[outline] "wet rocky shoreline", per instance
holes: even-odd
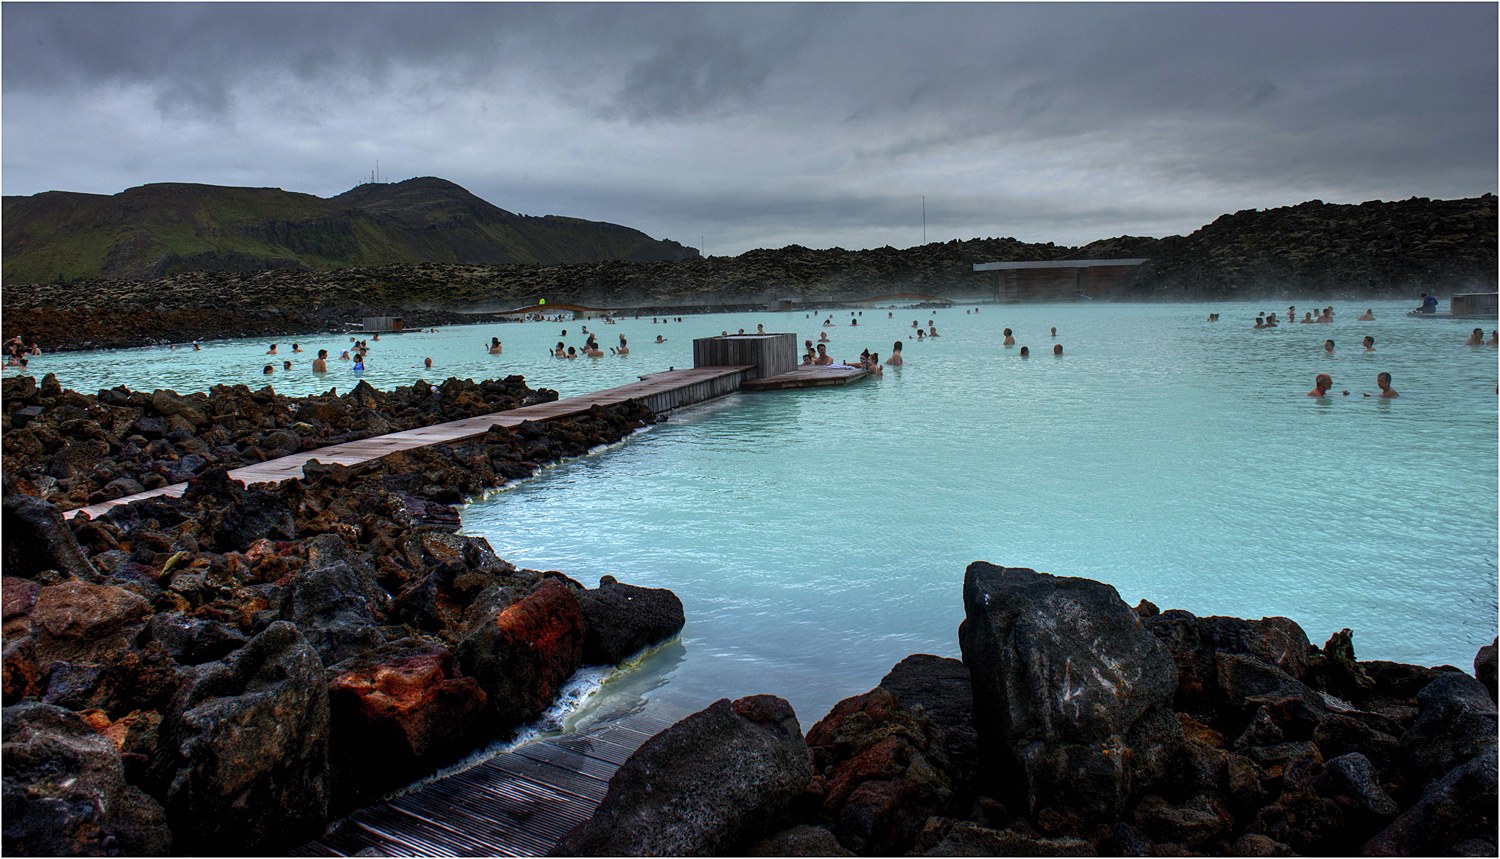
[[[614,663],[675,634],[684,623],[681,602],[668,590],[633,587],[606,577],[589,589],[560,572],[518,569],[496,556],[484,538],[460,536],[456,502],[629,435],[657,418],[634,401],[558,422],[492,429],[482,438],[399,453],[354,467],[308,463],[304,478],[247,487],[227,477],[228,466],[302,447],[556,398],[513,377],[502,382],[449,380],[441,385],[300,398],[234,388],[187,395],[106,390],[95,396],[5,379],[4,515],[4,850],[19,855],[258,854],[280,852],[321,834],[328,820],[509,733],[544,711],[579,666]],[[188,481],[184,497],[158,496],[66,521],[60,507],[126,489],[143,482]]]
[[[1496,644],[1480,649],[1472,676],[1456,668],[1356,660],[1349,629],[1317,649],[1291,619],[1199,617],[1180,610],[1162,612],[1145,600],[1132,610],[1108,584],[974,562],[966,571],[960,660],[917,654],[900,661],[870,692],[844,700],[804,733],[789,704],[770,694],[720,701],[649,740],[618,770],[596,814],[559,840],[552,855],[951,856],[1089,856],[1496,855]]]

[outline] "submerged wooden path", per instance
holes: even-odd
[[[570,418],[586,412],[595,405],[612,406],[635,398],[658,413],[736,391],[753,366],[733,365],[668,371],[644,376],[639,381],[593,393],[324,447],[230,470],[228,476],[247,485],[303,477],[303,467],[314,458],[323,464],[336,463],[348,466],[373,460],[395,452],[483,436],[492,426],[515,427],[526,421],[549,421]],[[120,505],[160,495],[182,496],[188,484],[179,483],[64,512],[68,519],[85,512],[93,519]]]
[[[663,702],[658,689],[649,708],[610,715],[583,731],[534,741],[452,774],[433,779],[394,798],[362,808],[333,826],[326,835],[290,852],[298,856],[544,856],[561,836],[591,815],[603,797],[613,772],[645,741],[702,706],[682,701]]]

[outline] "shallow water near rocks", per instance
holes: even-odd
[[[842,698],[867,691],[900,659],[917,651],[957,657],[964,568],[975,560],[1109,582],[1131,605],[1141,599],[1201,615],[1288,616],[1317,644],[1350,626],[1359,658],[1472,667],[1474,652],[1495,637],[1497,622],[1497,352],[1461,344],[1475,323],[1406,318],[1410,302],[1375,303],[1376,322],[1354,321],[1365,307],[1339,302],[1336,322],[1251,331],[1254,316],[1274,303],[982,305],[980,312],[865,309],[856,328],[842,310],[827,329],[801,312],[689,316],[680,323],[539,323],[453,327],[434,334],[387,335],[374,344],[365,379],[384,389],[420,378],[525,376],[529,384],[573,395],[631,382],[638,374],[691,365],[691,339],[740,329],[796,332],[800,342],[827,330],[840,360],[904,341],[907,366],[845,388],[734,395],[683,411],[630,439],[467,505],[463,525],[518,566],[562,571],[592,587],[600,575],[677,592],[688,614],[680,645],[661,649],[603,687],[607,696],[671,694],[679,701],[771,693],[790,699],[806,729]],[[196,391],[222,381],[303,394],[353,387],[347,362],[321,378],[306,371],[313,350],[347,348],[347,337],[306,337],[292,372],[261,376],[268,338],[207,344],[201,352],[144,349],[33,358],[34,375],[56,370],[62,385],[89,392],[114,385]],[[558,339],[579,347],[583,324],[607,347],[628,336],[630,356],[566,361],[544,353]],[[1367,399],[1379,371],[1391,372],[1400,399]],[[1321,371],[1352,396],[1305,397]],[[936,320],[941,338],[909,341],[912,319]],[[1025,360],[1000,344],[1005,326],[1034,354]],[[506,343],[501,357],[482,350],[491,335]],[[1377,339],[1374,354],[1359,346],[1366,333]]]

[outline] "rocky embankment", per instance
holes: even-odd
[[[871,692],[843,701],[804,734],[786,701],[767,695],[720,701],[649,740],[618,770],[598,811],[555,845],[554,855],[638,855],[1085,856],[1496,855],[1496,645],[1481,649],[1472,676],[1449,666],[1434,668],[1356,659],[1348,629],[1318,648],[1287,618],[1198,617],[1181,610],[1161,612],[1145,601],[1131,610],[1108,584],[976,562],[966,572],[960,661],[918,654],[901,661]]]
[[[4,852],[9,855],[272,854],[321,834],[328,819],[426,773],[538,716],[581,664],[611,664],[676,633],[683,623],[682,605],[671,592],[634,587],[606,577],[589,589],[560,573],[518,569],[496,556],[484,538],[460,535],[455,500],[533,473],[541,464],[620,439],[656,417],[637,403],[596,409],[574,420],[493,429],[481,439],[400,453],[356,467],[309,463],[303,479],[246,487],[226,476],[226,465],[334,439],[554,397],[512,378],[502,383],[449,382],[429,388],[294,399],[236,388],[185,396],[115,390],[93,398],[47,384],[28,392],[6,389],[3,617]],[[156,497],[69,521],[45,495],[71,504],[124,481],[159,482],[188,478],[183,498]]]
[[[1,380],[0,459],[6,476],[23,492],[40,497],[67,510],[185,481],[211,467],[231,468],[336,444],[558,399],[555,390],[531,390],[520,376],[480,382],[451,378],[437,386],[422,382],[383,392],[363,381],[343,395],[328,394],[297,398],[277,394],[269,385],[253,392],[245,385],[211,387],[210,392],[179,395],[173,391],[133,392],[122,386],[90,395],[63,389],[50,373],[39,383],[24,375]],[[450,486],[434,499],[449,504],[463,499],[464,491]],[[499,473],[511,479],[530,475],[526,468],[507,462]],[[574,456],[588,449],[572,443],[558,455]],[[541,459],[556,458],[541,450]]]
[[[449,311],[372,307],[364,305],[284,311],[270,304],[261,309],[242,308],[225,295],[223,307],[171,307],[158,301],[150,305],[133,303],[128,295],[118,302],[109,302],[105,295],[90,296],[101,304],[80,303],[63,306],[6,306],[3,325],[6,340],[20,335],[28,345],[35,343],[45,351],[71,351],[124,348],[233,338],[270,336],[291,338],[320,334],[347,334],[347,323],[361,323],[366,316],[400,316],[407,327],[416,329],[476,322],[472,315]]]
[[[159,340],[207,339],[232,333],[290,335],[342,329],[342,324],[368,315],[404,315],[409,326],[442,324],[448,317],[423,313],[519,309],[543,300],[600,307],[705,307],[764,302],[769,297],[815,301],[859,299],[904,292],[962,298],[990,295],[989,274],[972,272],[975,262],[1149,258],[1111,298],[1192,300],[1250,298],[1291,293],[1351,297],[1410,297],[1422,292],[1494,291],[1497,273],[1497,214],[1495,196],[1457,200],[1411,200],[1342,205],[1313,201],[1296,206],[1228,214],[1187,236],[1156,238],[1123,236],[1074,247],[992,238],[929,244],[901,250],[890,247],[856,251],[791,247],[752,250],[738,256],[651,262],[619,261],[548,266],[415,264],[333,270],[195,271],[152,280],[95,280],[3,286],[3,336],[37,339],[44,350],[130,345]]]

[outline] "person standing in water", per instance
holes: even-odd
[[[1374,321],[1375,317],[1373,316],[1372,309],[1368,308],[1367,309],[1364,314],[1358,317],[1356,321]]]
[[[899,340],[893,343],[892,353],[885,363],[891,366],[902,366],[904,362],[902,353],[903,345]]]
[[[1469,339],[1462,345],[1473,346],[1479,346],[1484,345],[1484,340],[1483,333],[1481,328],[1474,328]]]
[[[1391,375],[1387,372],[1382,372],[1377,375],[1377,385],[1381,391],[1380,398],[1394,398],[1400,396],[1391,386]]]
[[[1374,346],[1374,340],[1373,336],[1366,335],[1362,341],[1366,351],[1375,351]]]
[[[498,338],[499,337],[492,337],[492,340],[488,350],[488,354],[497,355],[502,353],[502,345]]]
[[[1331,375],[1325,373],[1323,374],[1318,374],[1315,379],[1315,389],[1306,395],[1310,397],[1326,397],[1332,385]]]
[[[1011,346],[1015,345],[1015,340],[1011,329],[1007,328],[1003,330],[1004,337],[1003,346]]]

